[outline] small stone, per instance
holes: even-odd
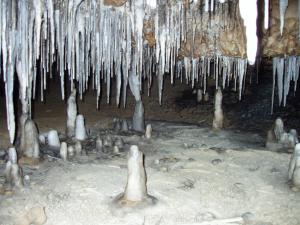
[[[217,165],[223,162],[222,161],[221,159],[215,159],[210,162],[214,165]]]

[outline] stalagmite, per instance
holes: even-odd
[[[128,171],[127,182],[124,193],[120,194],[114,201],[120,206],[126,207],[131,206],[135,206],[141,204],[152,204],[156,202],[155,198],[147,194],[146,179],[146,174],[144,166],[143,153],[139,151],[138,146],[132,145],[129,152],[128,157]]]
[[[146,139],[151,139],[152,135],[152,128],[151,124],[147,124],[146,129],[145,135]]]
[[[290,160],[288,174],[288,179],[291,180],[292,180],[296,162],[296,159],[299,155],[300,157],[300,144],[297,144],[294,148],[294,150]]]
[[[20,143],[19,150],[17,150],[21,153],[19,154],[23,154],[25,147],[26,142],[25,129],[25,125],[26,121],[28,118],[28,114],[23,114],[20,116],[19,123],[19,129]]]
[[[74,147],[70,145],[71,146],[68,146],[67,150],[68,158],[70,158],[74,157],[75,153]]]
[[[67,160],[68,154],[68,147],[66,142],[62,142],[60,148],[60,157],[65,161]]]
[[[213,123],[213,128],[215,129],[219,129],[223,128],[223,119],[224,119],[222,107],[222,92],[220,88],[217,89],[215,96],[215,107]]]
[[[23,176],[22,171],[17,162],[17,153],[14,147],[12,147],[8,149],[8,160],[6,164],[5,172],[6,184],[7,184],[9,189],[16,187],[18,188],[23,187]]]
[[[126,132],[128,131],[128,124],[126,119],[123,119],[122,122],[121,127],[121,131]]]
[[[198,89],[197,92],[197,101],[198,103],[202,102],[203,98],[203,91],[200,89]]]
[[[77,115],[76,119],[75,136],[76,139],[82,141],[86,139],[87,137],[87,135],[85,125],[84,119],[83,115],[79,114],[81,115]]]
[[[135,110],[133,115],[132,124],[132,129],[135,131],[144,132],[145,128],[144,115],[144,109],[142,101],[137,101],[135,106]]]
[[[284,124],[281,118],[279,117],[275,120],[274,129],[274,133],[277,141],[280,141],[282,137],[283,134],[285,133],[284,128]]]
[[[68,137],[71,137],[75,135],[75,125],[77,113],[76,95],[76,89],[73,89],[70,96],[69,97],[67,103],[67,124],[66,133]]]
[[[207,91],[204,95],[204,101],[207,102],[209,101],[209,93]]]
[[[27,119],[25,123],[24,134],[24,148],[20,150],[22,151],[24,156],[31,158],[38,159],[40,154],[39,143],[39,137],[37,128],[35,124],[31,119]]]
[[[47,139],[48,141],[48,145],[52,148],[56,149],[60,149],[60,142],[58,134],[59,133],[55,130],[50,130],[48,133]]]

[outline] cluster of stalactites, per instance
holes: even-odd
[[[162,0],[137,0],[133,2],[126,2],[123,6],[115,8],[110,6],[104,5],[103,1],[93,0],[73,0],[67,1],[45,0],[0,0],[0,43],[2,55],[3,75],[6,90],[8,125],[11,140],[13,144],[15,133],[15,123],[13,103],[13,90],[15,67],[20,85],[20,97],[23,113],[30,113],[30,103],[39,85],[42,101],[44,98],[43,93],[47,86],[47,76],[51,78],[53,69],[59,72],[61,80],[61,93],[63,100],[65,96],[65,70],[73,88],[75,79],[78,83],[78,92],[81,98],[88,86],[89,80],[92,80],[92,87],[97,90],[97,105],[99,101],[101,83],[103,79],[107,86],[107,102],[110,98],[110,84],[112,76],[116,76],[117,97],[116,101],[119,106],[121,85],[123,87],[124,106],[126,99],[126,90],[129,72],[139,77],[140,81],[145,77],[149,77],[149,87],[152,80],[152,73],[156,73],[158,77],[160,102],[163,83],[163,75],[166,71],[174,75],[177,62],[178,52],[180,45],[186,38],[186,8],[183,1],[165,3],[167,2]],[[156,43],[154,48],[147,47],[143,39],[143,21],[149,17],[154,18]],[[213,11],[216,5],[224,2],[206,1],[200,10],[204,11],[210,3],[209,9]],[[55,61],[58,68],[51,67]],[[39,78],[40,84],[36,83]]]
[[[288,56],[286,57],[274,57],[273,60],[273,81],[272,100],[271,113],[273,113],[273,109],[275,92],[275,87],[277,83],[279,106],[283,104],[283,106],[286,106],[286,100],[290,90],[290,84],[292,80],[294,83],[293,91],[296,92],[298,78],[299,78],[300,56]]]

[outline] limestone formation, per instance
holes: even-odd
[[[137,101],[135,107],[135,109],[132,122],[132,129],[135,131],[144,132],[145,128],[144,115],[144,109],[142,101]]]
[[[87,135],[85,125],[84,119],[83,115],[79,114],[81,115],[77,115],[76,120],[75,139],[76,138],[77,140],[84,141],[87,137]]]
[[[48,133],[48,134],[47,138],[49,147],[55,149],[60,149],[60,142],[58,134],[59,133],[55,130],[50,130]]]
[[[274,127],[274,131],[275,137],[278,142],[281,140],[283,135],[285,131],[284,130],[284,124],[281,118],[279,116],[275,121]]]
[[[151,139],[152,135],[152,128],[151,124],[147,124],[146,128],[145,137],[147,139]]]
[[[6,164],[5,173],[6,184],[8,187],[8,189],[16,188],[20,188],[23,187],[23,177],[22,170],[19,166],[17,162],[17,153],[14,147],[12,147],[8,149],[8,160]]]
[[[62,142],[60,148],[60,157],[65,161],[67,160],[68,154],[68,147],[66,142]]]
[[[127,207],[140,205],[145,205],[152,204],[156,202],[155,198],[147,194],[146,179],[146,174],[144,166],[143,153],[139,151],[138,146],[132,145],[129,152],[128,157],[128,171],[127,182],[124,193],[123,193],[116,198],[115,201],[119,206]]]
[[[203,98],[203,91],[201,89],[197,89],[197,102],[200,103],[202,102]]]
[[[292,180],[293,178],[294,171],[296,166],[297,157],[300,156],[300,144],[297,144],[294,149],[294,151],[291,157],[289,165],[288,176],[289,180]]]
[[[71,158],[75,156],[75,152],[74,147],[70,145],[71,146],[68,146],[67,150],[68,158]]]
[[[215,107],[213,123],[213,128],[215,129],[219,129],[223,128],[223,119],[224,119],[222,107],[222,92],[220,88],[217,89],[215,96]]]
[[[76,95],[76,89],[74,88],[69,97],[67,103],[67,121],[66,134],[69,138],[74,136],[75,134],[75,125],[77,113]]]
[[[209,100],[209,93],[207,91],[204,95],[204,102],[208,102]]]
[[[121,131],[126,132],[128,131],[128,124],[126,119],[123,119],[122,122],[121,127]]]
[[[35,159],[38,159],[40,155],[39,142],[39,137],[37,128],[35,124],[31,119],[27,119],[25,123],[24,132],[24,143],[20,145],[23,147],[22,151],[24,156]]]

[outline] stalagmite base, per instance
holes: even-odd
[[[67,143],[66,142],[62,142],[60,148],[60,156],[65,162],[67,159],[68,154],[68,150]]]
[[[135,131],[144,132],[145,128],[144,115],[144,108],[142,102],[143,101],[137,101],[135,107],[134,116],[133,114],[132,129]]]
[[[8,151],[8,161],[6,165],[5,172],[5,176],[7,188],[10,190],[14,188],[19,188],[23,187],[23,177],[22,170],[17,163],[17,155],[16,151],[14,147],[10,147]]]
[[[213,123],[213,128],[216,129],[222,129],[223,127],[223,119],[224,119],[222,107],[222,92],[220,88],[219,88],[216,93],[215,96],[215,107]]]
[[[292,189],[296,191],[300,190],[300,144],[297,144],[295,147],[294,151],[291,157],[290,164],[289,162],[288,178],[292,185]]]
[[[119,207],[132,207],[145,206],[152,205],[156,203],[157,199],[147,194],[146,179],[146,174],[144,166],[143,153],[139,151],[138,146],[132,145],[129,152],[128,157],[128,171],[127,182],[124,193],[120,194],[114,201]]]

